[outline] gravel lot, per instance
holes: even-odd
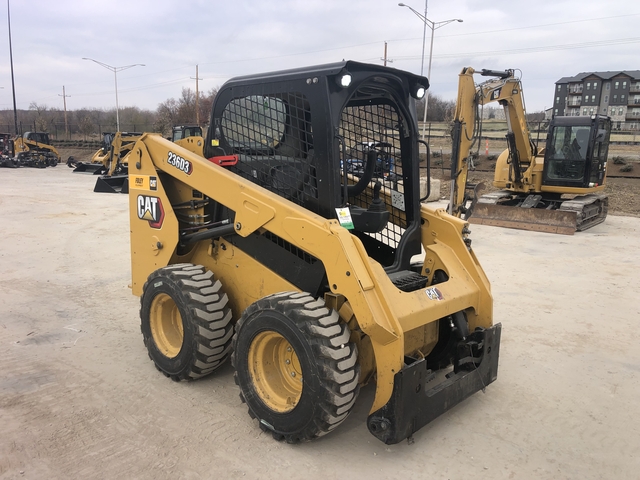
[[[0,169],[0,426],[0,479],[27,478],[310,478],[517,478],[637,478],[640,467],[640,419],[637,406],[640,393],[640,352],[639,348],[640,286],[640,218],[609,216],[605,223],[573,237],[472,225],[473,246],[493,284],[495,319],[503,324],[499,380],[415,434],[415,443],[386,446],[368,433],[365,422],[373,396],[372,386],[365,388],[351,417],[334,432],[316,442],[295,446],[278,443],[261,432],[240,401],[229,364],[203,381],[175,384],[160,374],[149,360],[140,335],[137,298],[130,294],[129,228],[126,195],[93,194],[94,176],[73,174],[64,166],[45,169]]]

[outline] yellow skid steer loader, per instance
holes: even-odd
[[[391,68],[348,61],[327,65],[235,78],[224,84],[215,99],[202,157],[157,135],[143,134],[129,155],[129,194],[133,293],[141,298],[141,328],[146,349],[158,369],[173,380],[193,380],[211,373],[230,357],[242,399],[262,429],[291,444],[311,440],[334,430],[350,414],[362,385],[375,382],[375,396],[367,422],[370,433],[387,444],[398,443],[497,378],[501,325],[494,324],[489,283],[473,251],[467,222],[421,203],[419,183],[419,143],[414,100],[424,97],[428,79]],[[394,181],[386,180],[384,169],[375,168],[381,157],[393,164]]]

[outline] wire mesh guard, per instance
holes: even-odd
[[[346,144],[346,159],[341,159],[341,163],[346,161],[348,173],[357,179],[363,176],[367,156],[372,149],[375,153],[376,162],[373,171],[371,186],[376,182],[381,182],[381,197],[385,202],[390,213],[388,227],[378,233],[368,233],[369,236],[392,248],[396,248],[406,226],[406,218],[404,212],[404,187],[402,174],[399,123],[398,113],[393,106],[385,104],[354,106],[344,108],[341,116],[340,133]],[[361,194],[349,198],[350,204],[367,208],[373,199],[373,188],[366,188]]]
[[[302,93],[283,93],[275,95],[252,95],[230,101],[222,114],[221,125],[223,135],[230,148],[239,155],[239,161],[231,170],[249,180],[316,213],[328,210],[318,197],[317,161],[330,161],[316,158],[313,147],[312,114],[308,101]],[[350,204],[367,208],[373,198],[373,186],[377,181],[382,184],[381,195],[390,211],[389,224],[382,232],[367,235],[395,249],[406,226],[402,177],[399,126],[399,115],[393,106],[386,104],[369,104],[365,106],[348,106],[342,111],[339,133],[345,143],[345,148],[340,150],[340,161],[330,169],[322,168],[341,178],[345,167],[351,182],[355,183],[363,175],[368,154],[373,148],[377,156],[370,188],[349,199]]]
[[[224,136],[230,147],[239,154],[239,161],[232,171],[298,204],[318,213],[317,190],[316,167],[313,152],[310,108],[307,99],[301,93],[286,93],[275,96],[255,95],[232,100],[226,107],[223,113],[221,125]]]

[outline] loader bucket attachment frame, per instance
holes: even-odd
[[[501,328],[501,324],[497,324],[487,329],[474,332],[458,344],[454,366],[454,371],[446,375],[446,379],[429,388],[429,384],[436,379],[436,374],[428,369],[427,359],[422,358],[407,366],[394,375],[393,393],[388,403],[382,408],[370,415],[367,422],[370,433],[386,444],[395,444],[410,436],[415,432],[461,402],[497,379]]]

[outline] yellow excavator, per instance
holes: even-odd
[[[315,439],[336,429],[352,411],[361,386],[375,382],[375,394],[367,422],[370,433],[389,445],[400,441],[497,379],[501,325],[493,323],[491,287],[471,245],[467,222],[421,202],[418,128],[415,105],[428,88],[427,78],[391,68],[348,61],[232,79],[222,86],[215,100],[206,137],[187,137],[189,149],[154,134],[143,134],[128,155],[132,292],[141,299],[140,318],[144,346],[157,369],[172,380],[194,380],[212,373],[230,358],[241,397],[258,426],[276,439],[294,443]],[[395,177],[392,183],[375,171],[381,157],[392,159]],[[457,408],[474,409],[473,401]]]
[[[477,86],[474,81],[474,69],[466,66],[459,75],[459,87],[453,128],[450,213],[466,219],[472,223],[564,234],[572,234],[603,222],[607,216],[608,198],[604,193],[608,150],[612,122],[608,117],[599,115],[587,116],[556,117],[550,123],[545,147],[539,151],[532,140],[528,129],[521,80],[514,75],[514,70],[499,71],[481,70],[479,75],[493,77]],[[504,108],[508,129],[506,137],[508,149],[497,158],[493,186],[501,190],[477,197],[482,185],[469,185],[467,181],[470,164],[470,152],[481,122],[478,107],[496,101]]]

